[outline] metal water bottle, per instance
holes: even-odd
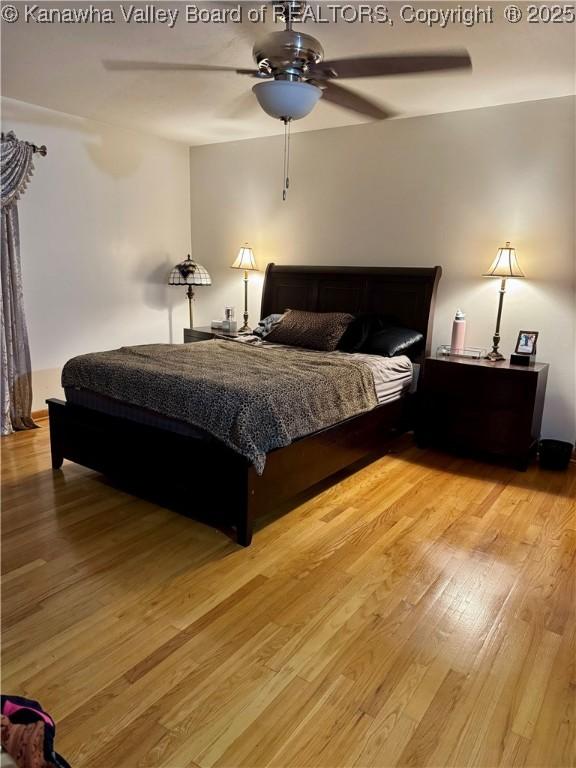
[[[466,318],[465,314],[458,308],[453,324],[451,343],[451,350],[452,354],[461,354],[463,351],[465,346]]]

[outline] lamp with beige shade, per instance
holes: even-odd
[[[238,332],[241,334],[251,333],[251,329],[248,324],[249,315],[248,310],[248,282],[249,278],[248,271],[258,271],[258,269],[252,249],[246,244],[241,247],[236,259],[232,265],[232,268],[244,270],[244,302],[245,304],[243,317],[244,323]]]
[[[498,249],[496,257],[488,270],[483,276],[488,277],[496,277],[501,279],[501,285],[499,293],[499,301],[495,333],[493,337],[493,347],[491,352],[486,355],[486,359],[495,362],[501,361],[505,359],[503,355],[499,352],[500,334],[500,327],[504,295],[506,291],[506,280],[510,278],[524,278],[525,276],[520,267],[517,258],[515,250],[508,241],[504,247]]]

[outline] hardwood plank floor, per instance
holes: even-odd
[[[576,666],[575,576],[576,536],[576,466],[563,473],[547,473],[533,465],[526,474],[415,448],[407,438],[397,450],[288,512],[262,523],[250,548],[242,550],[221,532],[120,491],[93,472],[65,461],[63,471],[51,471],[47,428],[3,438],[3,519],[3,691],[38,699],[57,721],[57,749],[77,768],[202,768],[450,766],[567,768],[574,765]]]

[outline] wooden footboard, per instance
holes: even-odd
[[[259,477],[248,461],[220,443],[181,435],[50,398],[48,402],[53,469],[59,469],[66,459],[98,471],[134,490],[150,488],[187,500],[186,509],[192,516],[234,526],[238,543],[246,547],[251,543],[254,519],[338,472],[374,455],[384,453],[401,429],[404,399],[388,404],[297,441],[268,455],[264,474]]]

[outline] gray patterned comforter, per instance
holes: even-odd
[[[325,353],[292,348],[256,347],[224,340],[211,340],[189,344],[160,344],[130,347],[75,357],[65,364],[62,375],[62,386],[81,388],[157,412],[201,428],[249,460],[262,475],[267,451],[290,444],[294,440],[371,409],[377,405],[373,376],[367,364],[338,353]]]

